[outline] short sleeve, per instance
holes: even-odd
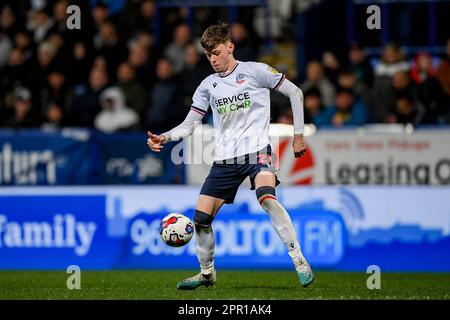
[[[265,88],[277,90],[285,78],[284,74],[279,72],[272,67],[264,63],[258,63],[255,63],[255,69],[256,80],[258,84]]]
[[[192,110],[203,115],[205,115],[208,110],[209,106],[209,94],[204,83],[206,81],[203,81],[197,88],[193,96],[192,100],[193,100],[192,104],[191,109]]]

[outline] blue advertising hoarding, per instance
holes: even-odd
[[[114,264],[115,252],[108,249],[113,245],[114,240],[109,238],[106,233],[105,206],[105,195],[93,195],[22,195],[0,196],[0,258],[2,269],[39,269],[43,268],[54,269],[67,268],[66,262],[71,262],[83,268],[105,269]]]
[[[90,134],[87,132],[76,135],[56,134],[30,130],[24,131],[12,131],[0,130],[0,185],[54,185],[77,184],[90,184],[95,182],[95,168],[93,163],[86,159],[91,159],[91,145],[89,144]]]
[[[179,184],[184,183],[184,164],[176,165],[171,161],[171,152],[175,142],[167,143],[160,153],[150,152],[146,144],[147,136],[142,133],[115,134],[113,135],[96,133],[95,140],[99,153],[99,167],[102,168],[101,173],[100,180],[102,184],[140,184],[144,183],[153,184]]]
[[[184,168],[183,164],[176,165],[170,160],[172,149],[175,143],[168,143],[160,153],[150,152],[146,144],[147,137],[145,133],[132,133],[103,134],[99,132],[80,129],[65,129],[61,131],[50,132],[27,130],[14,131],[10,130],[0,130],[0,185],[87,185],[110,184],[159,184],[164,183],[183,184],[185,180]]]
[[[192,219],[199,188],[166,186],[127,187],[39,188],[4,188],[0,190],[0,269],[60,269],[75,264],[86,269],[163,269],[198,268],[198,263],[195,254],[195,238],[186,246],[175,249],[164,244],[159,237],[159,224],[163,216],[170,212],[181,212]],[[369,265],[377,265],[384,271],[413,271],[417,272],[450,271],[450,209],[449,188],[397,187],[286,187],[277,189],[277,196],[289,212],[300,241],[303,252],[314,268],[320,269],[364,272]],[[216,241],[215,262],[218,269],[292,269],[292,264],[284,246],[272,226],[269,217],[260,207],[253,192],[245,188],[240,188],[235,204],[223,206],[213,223]]]

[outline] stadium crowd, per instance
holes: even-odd
[[[66,25],[68,0],[46,1],[2,1],[0,8],[0,128],[59,128],[69,126],[96,128],[105,132],[152,129],[155,133],[167,130],[183,120],[189,109],[193,93],[202,80],[213,71],[198,44],[203,29],[210,21],[206,19],[191,28],[182,9],[175,10],[161,18],[158,44],[155,35],[155,4],[152,0],[114,1],[109,6],[99,1],[91,1],[83,18],[82,31],[69,30]],[[305,79],[292,79],[304,92],[305,122],[323,126],[361,125],[371,123],[450,124],[450,42],[449,38],[445,55],[436,57],[424,52],[408,57],[395,42],[385,46],[380,57],[370,57],[357,44],[349,48],[347,57],[338,57],[331,51],[324,52],[320,59],[308,62]],[[249,35],[251,31],[245,23],[236,22],[231,25],[232,38],[236,45],[235,58],[244,61],[261,59],[259,48],[262,42]],[[288,99],[272,91],[272,122],[293,123]],[[204,121],[212,121],[210,113]]]

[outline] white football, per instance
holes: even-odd
[[[174,247],[180,247],[185,245],[191,240],[194,233],[194,226],[192,222],[189,218],[184,215],[180,213],[170,213],[162,219],[159,230],[161,238],[167,245]]]

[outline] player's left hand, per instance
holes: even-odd
[[[305,154],[307,149],[306,147],[306,144],[304,140],[304,138],[302,134],[294,134],[293,145],[294,152],[295,158],[299,158],[299,157],[303,156],[304,152]]]

